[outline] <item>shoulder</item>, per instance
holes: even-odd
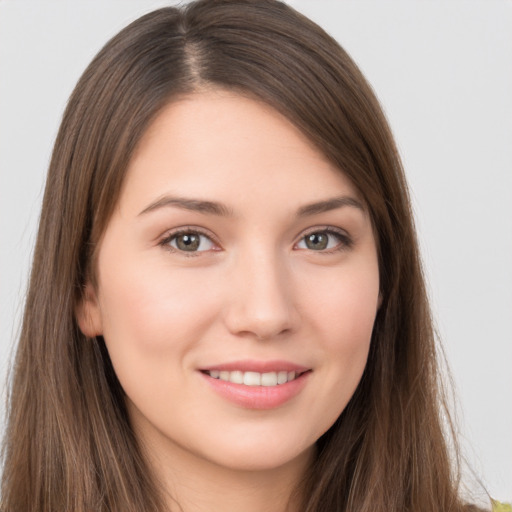
[[[493,507],[492,511],[495,512],[512,512],[512,504],[508,503],[502,503],[494,500],[492,501]]]
[[[471,504],[467,504],[464,509],[464,512],[512,512],[512,504],[504,502],[500,502],[493,499],[491,499],[492,509],[484,508],[481,506]]]

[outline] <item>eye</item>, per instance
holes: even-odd
[[[216,246],[210,238],[204,234],[193,230],[189,230],[185,231],[181,231],[173,233],[161,242],[161,244],[177,251],[190,253],[194,253],[208,251],[215,249]]]
[[[316,251],[342,250],[351,246],[351,239],[345,234],[331,228],[329,229],[324,229],[311,232],[305,235],[299,242],[296,247],[299,249],[306,249]]]

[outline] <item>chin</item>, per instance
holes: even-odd
[[[268,471],[294,464],[303,464],[311,459],[316,451],[316,436],[306,438],[301,435],[295,435],[282,428],[269,431],[258,432],[254,430],[248,431],[243,435],[232,433],[225,437],[211,438],[207,445],[203,444],[203,457],[218,465],[227,469],[239,471]]]
[[[253,450],[248,450],[246,446],[243,451],[239,452],[230,451],[210,460],[217,465],[232,471],[241,472],[267,472],[295,465],[304,468],[308,466],[316,451],[316,444],[301,451],[293,450],[283,450],[274,451],[268,448],[260,448]]]

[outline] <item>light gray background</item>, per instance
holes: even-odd
[[[512,2],[503,0],[407,0],[399,1],[312,0],[290,2],[328,30],[350,52],[378,93],[395,134],[408,174],[434,310],[459,397],[459,422],[462,442],[469,461],[494,497],[512,500],[512,70]],[[1,399],[5,396],[6,369],[19,324],[46,170],[64,104],[81,72],[105,41],[138,15],[171,2],[155,1],[75,1],[0,0],[0,383]]]

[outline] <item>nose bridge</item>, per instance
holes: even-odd
[[[251,250],[241,252],[238,257],[232,269],[234,273],[231,300],[227,317],[228,327],[235,334],[252,334],[258,338],[270,338],[291,330],[295,327],[297,316],[294,309],[291,278],[288,266],[279,252],[268,247],[260,246]]]

